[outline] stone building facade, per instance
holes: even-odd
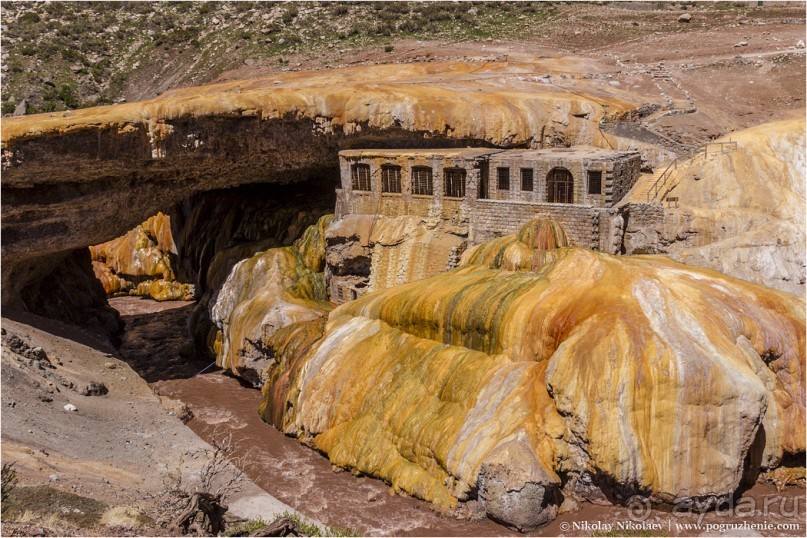
[[[525,223],[536,218],[550,218],[560,223],[574,243],[584,247],[614,253],[619,243],[620,218],[616,206],[639,178],[641,158],[639,152],[620,152],[588,147],[543,150],[506,150],[482,148],[397,150],[347,150],[340,152],[341,188],[337,190],[336,220],[326,232],[326,279],[332,301],[340,303],[371,292],[435,275],[455,267],[465,249],[490,239],[515,232]]]
[[[413,215],[445,221],[453,225],[467,227],[469,243],[474,244],[515,231],[531,219],[543,216],[559,221],[576,244],[594,249],[609,250],[601,241],[600,216],[622,199],[639,177],[641,158],[638,152],[611,151],[587,147],[536,150],[505,150],[478,148],[432,150],[347,150],[339,153],[342,188],[338,190],[337,217],[348,214],[362,214],[395,217]]]

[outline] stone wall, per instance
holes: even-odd
[[[610,207],[619,201],[630,189],[640,175],[641,159],[638,153],[627,154],[588,152],[582,148],[554,148],[551,153],[522,152],[513,150],[491,155],[489,163],[489,199],[529,202],[548,202],[547,178],[553,169],[565,169],[571,173],[573,180],[573,203],[601,207]],[[602,172],[601,189],[599,193],[589,193],[589,172]],[[533,170],[533,190],[522,190],[521,174],[523,169]],[[509,189],[499,189],[498,180],[499,168],[507,168],[509,172]]]
[[[353,192],[350,203],[346,208],[345,214],[366,215],[378,215],[382,217],[421,216],[435,225],[439,223],[456,227],[461,234],[467,233],[469,244],[477,244],[492,238],[516,232],[525,223],[535,218],[550,218],[561,224],[571,239],[580,246],[597,250],[601,250],[600,214],[608,214],[608,209],[577,205],[521,202],[506,200],[472,200],[470,204],[463,200],[459,200],[422,196],[403,197],[399,195],[383,194],[380,200],[370,192]]]
[[[641,170],[641,159],[636,159],[623,158],[614,160],[612,171],[609,178],[604,177],[605,187],[609,192],[609,198],[612,202],[610,205],[616,204],[623,199],[634,185],[640,176]]]
[[[584,148],[556,150],[552,153],[514,150],[496,152],[469,148],[462,153],[450,152],[440,155],[437,151],[407,152],[360,150],[339,153],[342,189],[337,190],[337,219],[347,223],[332,232],[333,268],[330,274],[331,300],[339,301],[440,273],[453,267],[452,263],[465,249],[497,237],[517,232],[526,223],[537,218],[551,219],[561,225],[572,242],[581,247],[613,254],[623,253],[627,214],[612,206],[633,186],[641,163],[638,153],[592,152]],[[553,168],[564,168],[573,175],[573,203],[547,203],[547,176]],[[412,195],[411,172],[414,166],[429,166],[433,172],[433,195]],[[445,197],[444,170],[448,167],[465,169],[465,197]],[[356,243],[359,221],[363,230],[361,247],[371,249],[358,257],[369,262],[369,270],[361,273],[339,269],[347,260],[356,258],[358,251],[344,245]],[[401,166],[401,193],[382,192],[382,168],[386,163]],[[369,185],[361,185],[365,190],[353,190],[352,167],[357,164],[368,165]],[[655,208],[648,209],[647,221],[640,230],[652,230],[664,215]],[[497,170],[500,166],[510,169],[509,189],[499,189]],[[533,189],[521,190],[521,168],[533,170]],[[589,195],[589,172],[601,172],[601,189]],[[485,167],[488,174],[488,198],[478,198]],[[636,237],[638,242],[651,244],[655,238]],[[475,160],[489,158],[487,165]]]
[[[517,232],[521,226],[535,218],[549,218],[561,224],[569,237],[578,245],[596,250],[600,249],[600,214],[603,210],[591,207],[566,204],[535,204],[493,200],[478,200],[471,212],[473,216],[470,226],[471,231],[469,239],[470,244],[477,244],[499,236]]]
[[[669,239],[664,235],[665,213],[663,206],[643,202],[642,204],[628,204],[619,209],[623,218],[623,228],[621,254],[650,254],[665,253]]]
[[[547,176],[553,168],[564,168],[570,171],[574,179],[573,200],[577,203],[587,203],[585,195],[586,187],[584,179],[584,163],[578,159],[565,159],[560,156],[539,160],[525,159],[518,153],[509,153],[502,156],[491,157],[489,177],[489,199],[504,201],[543,202],[547,200]],[[533,187],[532,191],[521,190],[521,169],[533,169]],[[509,168],[509,189],[505,190],[499,189],[498,178],[498,168]]]

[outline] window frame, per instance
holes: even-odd
[[[419,196],[433,196],[434,193],[433,168],[429,166],[413,166],[411,170],[411,194]],[[422,184],[417,176],[418,172],[428,172],[428,176],[425,183],[428,187],[427,192],[417,192]]]
[[[397,194],[402,194],[402,167],[398,165],[386,164],[381,166],[381,181],[382,193]],[[390,189],[390,184],[397,184],[397,190]],[[390,172],[395,172],[394,177],[390,178]]]
[[[463,168],[457,167],[443,168],[444,192],[444,197],[449,198],[460,199],[465,197],[467,184],[467,171]],[[461,194],[457,195],[450,194],[452,193],[452,187],[460,187],[456,190]],[[456,173],[459,177],[453,177]]]
[[[602,190],[603,184],[603,172],[600,170],[587,170],[587,194],[590,195],[598,196],[603,194]],[[598,188],[596,192],[592,192],[592,178],[596,177],[597,181],[596,185]]]
[[[510,166],[507,167],[497,167],[497,191],[510,191]],[[505,179],[504,174],[507,174]]]
[[[534,168],[520,168],[520,186],[522,192],[534,192],[535,182],[534,180],[535,178]],[[528,173],[529,179],[529,188],[525,188],[525,173]]]
[[[546,201],[550,203],[575,204],[574,187],[575,182],[574,177],[570,170],[563,167],[554,167],[547,173],[546,180]]]
[[[365,192],[372,192],[372,181],[371,179],[372,175],[370,169],[370,165],[366,163],[355,163],[351,165],[351,187],[352,191]],[[359,170],[366,171],[366,178],[361,176]],[[363,184],[366,179],[366,185]],[[368,188],[361,188],[365,186]]]

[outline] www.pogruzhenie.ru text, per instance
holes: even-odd
[[[745,530],[762,531],[800,531],[803,526],[799,523],[741,522],[735,523],[696,523],[680,522],[669,520],[665,522],[631,521],[606,522],[600,521],[584,521],[563,522],[560,527],[564,531],[602,531],[606,532],[617,531],[670,531],[675,530],[680,532],[695,531],[719,532]]]

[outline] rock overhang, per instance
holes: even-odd
[[[474,145],[539,147],[564,142],[607,145],[598,127],[600,120],[625,114],[640,104],[624,92],[586,80],[578,80],[574,95],[536,75],[584,68],[559,58],[520,62],[441,62],[363,67],[295,73],[172,90],[153,100],[2,120],[3,267],[4,300],[17,295],[29,272],[24,263],[113,239],[159,211],[165,211],[195,193],[253,183],[284,183],[307,180],[327,170],[336,171],[338,150],[361,146],[438,147]]]

